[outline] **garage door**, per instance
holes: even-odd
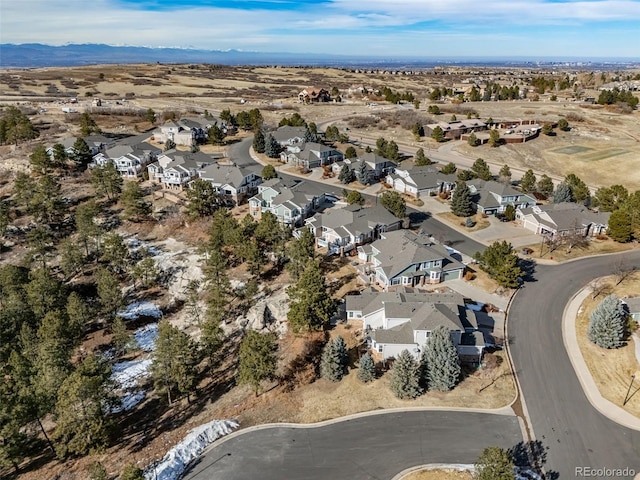
[[[450,271],[444,272],[444,276],[443,280],[445,281],[449,280],[458,279],[460,274],[459,270],[453,270],[455,271]]]

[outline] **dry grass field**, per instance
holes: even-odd
[[[423,470],[415,471],[401,478],[403,480],[472,480],[473,477],[470,471],[464,470],[446,469]]]
[[[636,273],[619,285],[615,286],[617,280],[613,277],[605,277],[602,282],[609,286],[606,293],[595,299],[590,296],[583,302],[576,320],[577,337],[579,346],[585,361],[601,393],[604,397],[637,417],[640,417],[640,395],[638,378],[640,380],[640,365],[635,357],[633,340],[629,339],[629,343],[625,346],[618,349],[602,349],[589,341],[586,334],[589,323],[589,315],[608,293],[614,293],[621,298],[632,296],[637,296],[640,289],[640,273]],[[635,393],[625,406],[622,405],[630,384],[632,374],[636,375],[635,387],[631,391]]]
[[[594,238],[584,247],[573,247],[569,252],[566,246],[561,246],[552,252],[549,251],[549,246],[538,243],[522,248],[528,248],[534,251],[528,256],[534,260],[541,259],[552,260],[557,262],[561,262],[582,257],[588,256],[623,252],[637,248],[637,244],[633,243],[619,243],[607,238],[603,239]]]

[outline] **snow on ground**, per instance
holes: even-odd
[[[151,302],[145,301],[140,302],[135,302],[130,304],[123,310],[116,314],[126,320],[131,320],[143,316],[158,318],[162,318],[162,311],[159,306]]]
[[[138,360],[119,362],[114,364],[112,368],[112,374],[111,378],[119,388],[124,390],[134,388],[138,385],[138,380],[149,375],[149,371],[152,363],[152,359],[146,359],[142,360]]]
[[[141,390],[135,393],[125,393],[120,399],[121,405],[117,406],[111,408],[111,413],[119,413],[123,411],[129,411],[141,402],[146,396],[146,392]]]
[[[219,438],[230,433],[239,426],[237,420],[215,420],[211,422],[197,427],[191,430],[182,441],[172,448],[163,458],[158,464],[149,466],[145,472],[145,480],[178,480],[188,464],[202,453],[207,446]]]
[[[134,332],[134,338],[137,343],[138,347],[142,350],[146,352],[152,352],[155,348],[155,344],[158,334],[158,323],[152,323],[139,328]]]

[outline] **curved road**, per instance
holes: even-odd
[[[188,480],[242,480],[249,479],[272,480],[294,479],[315,480],[356,480],[365,479],[388,480],[408,467],[431,463],[473,463],[483,448],[490,446],[512,447],[521,441],[521,431],[516,417],[481,413],[435,411],[377,414],[348,420],[317,428],[271,427],[233,436],[214,445],[192,467],[184,478]]]
[[[576,478],[575,467],[612,468],[631,468],[640,473],[640,432],[620,426],[598,412],[588,401],[568,357],[563,340],[561,323],[564,309],[572,297],[593,278],[613,273],[616,256],[603,256],[590,258],[557,266],[537,266],[533,282],[529,283],[517,294],[510,308],[508,330],[512,356],[535,436],[548,449],[545,467],[548,472],[554,471],[560,474],[560,478]],[[623,254],[624,261],[631,265],[640,265],[640,252]]]

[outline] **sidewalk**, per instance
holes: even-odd
[[[602,396],[585,362],[577,342],[577,335],[575,323],[579,308],[586,297],[591,294],[591,289],[587,287],[575,295],[566,307],[563,316],[562,324],[564,344],[571,362],[585,394],[592,406],[609,419],[628,428],[640,431],[640,419],[636,417]],[[639,342],[636,342],[636,358],[640,353]]]
[[[487,304],[492,304],[497,307],[502,311],[505,311],[509,302],[509,296],[503,296],[492,293],[490,293],[483,289],[474,285],[469,282],[462,279],[456,279],[452,280],[448,280],[444,285],[449,287],[466,297],[479,302]]]

